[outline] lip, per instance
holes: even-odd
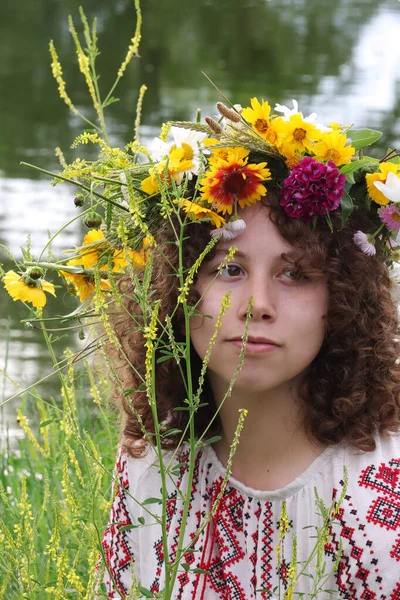
[[[256,336],[249,336],[246,345],[246,354],[261,354],[271,352],[279,348],[281,346],[274,341],[267,338]],[[237,337],[229,340],[234,346],[240,349],[242,348],[243,342],[241,337]]]

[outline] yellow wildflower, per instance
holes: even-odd
[[[270,116],[271,108],[268,102],[263,101],[260,103],[258,99],[254,97],[251,100],[251,107],[245,107],[241,113],[244,119],[250,123],[255,131],[265,140],[271,143],[275,143],[270,139],[271,135],[270,129],[271,127],[271,120]],[[275,139],[275,133],[271,136]]]
[[[57,54],[53,41],[51,40],[49,44],[49,47],[52,60],[51,64],[52,74],[58,85],[58,89],[60,97],[75,114],[79,114],[77,110],[73,104],[66,91],[66,86],[65,82],[63,78],[63,74],[62,67]]]
[[[242,147],[231,146],[233,147],[228,147],[216,148],[212,150],[212,153],[208,161],[209,165],[214,166],[219,165],[221,161],[230,162],[230,160],[242,160],[247,158],[249,154],[248,150]]]
[[[214,211],[192,201],[182,198],[178,201],[181,207],[188,215],[194,221],[205,218],[210,218],[213,224],[218,228],[225,224],[225,219]]]
[[[33,446],[42,456],[47,457],[49,456],[49,452],[42,448],[36,438],[30,427],[28,418],[24,415],[20,409],[17,410],[18,423],[24,432],[26,436],[31,442]]]
[[[375,181],[380,181],[384,183],[386,180],[388,173],[391,172],[397,175],[400,173],[400,165],[388,162],[384,162],[379,164],[379,171],[374,173],[368,174],[366,176],[366,180],[368,192],[369,196],[378,204],[382,205],[386,205],[389,203],[389,199],[380,191],[376,187],[374,184]]]
[[[100,257],[99,250],[104,250],[108,247],[102,231],[98,229],[91,229],[85,236],[83,240],[83,245],[79,249],[80,259],[80,263],[85,269],[92,268],[99,262]]]
[[[150,168],[148,172],[150,175],[141,182],[141,190],[148,194],[153,195],[159,191],[159,183],[164,180],[166,169],[166,161],[162,161],[155,166]]]
[[[139,270],[143,270],[148,261],[151,246],[150,239],[146,236],[141,248],[139,250],[135,251],[129,248],[118,250],[114,250],[112,258],[113,260],[113,272],[119,272],[121,271],[130,264]]]
[[[30,303],[37,308],[41,308],[45,306],[47,299],[44,291],[56,297],[54,285],[46,281],[40,277],[37,279],[32,279],[28,271],[23,275],[18,275],[15,271],[11,270],[5,274],[3,279],[5,288],[14,301],[19,300]]]
[[[136,12],[137,20],[136,28],[134,36],[131,40],[131,44],[129,45],[127,54],[124,61],[120,67],[118,73],[118,78],[122,77],[128,65],[134,56],[136,57],[138,54],[139,45],[141,40],[141,35],[142,17],[139,0],[134,0],[135,8]]]
[[[355,153],[355,149],[350,145],[346,146],[347,136],[343,134],[338,130],[331,132],[322,134],[321,140],[313,146],[313,152],[315,155],[316,160],[322,162],[333,161],[337,167],[348,163]]]
[[[285,124],[285,133],[282,142],[284,144],[289,144],[292,148],[293,152],[298,152],[303,153],[307,151],[312,151],[313,143],[321,139],[322,133],[315,125],[309,122],[305,121],[300,113],[294,113]]]
[[[95,290],[94,276],[84,273],[71,273],[64,271],[60,271],[67,283],[72,285],[72,291],[77,293],[81,302],[84,302]],[[106,279],[101,279],[100,286],[103,291],[111,290],[111,283]],[[67,262],[67,266],[82,266],[82,259],[76,258],[77,259],[72,259]],[[104,265],[99,269],[106,270],[108,266]]]

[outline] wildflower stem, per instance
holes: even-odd
[[[77,181],[67,178],[55,173],[46,170],[21,160],[20,165],[28,167],[60,180],[68,182],[79,187],[105,201],[117,207],[126,212],[130,212],[126,207],[115,202],[111,199],[93,190],[89,187]]]

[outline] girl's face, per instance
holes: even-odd
[[[268,209],[260,205],[253,205],[242,210],[240,216],[246,221],[246,230],[231,242],[218,241],[215,257],[211,261],[203,263],[195,287],[201,296],[205,294],[198,307],[201,313],[213,318],[193,317],[191,321],[191,338],[194,348],[202,360],[205,356],[220,308],[222,296],[231,290],[231,304],[225,315],[210,357],[208,374],[213,391],[226,389],[238,364],[249,299],[254,299],[244,362],[234,388],[256,393],[275,390],[284,386],[293,387],[318,353],[324,340],[328,302],[327,284],[323,277],[308,276],[292,262],[299,259],[299,251],[285,240],[270,219]],[[228,249],[234,244],[238,249],[233,258],[208,289]]]

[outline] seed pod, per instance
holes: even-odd
[[[83,329],[80,329],[78,335],[78,336],[80,340],[84,340],[86,336],[85,337],[85,333]]]
[[[76,207],[80,207],[84,205],[84,198],[82,195],[78,194],[79,195],[76,195],[74,199],[74,203]]]
[[[102,221],[102,218],[100,214],[96,213],[90,213],[84,220],[85,223],[87,227],[92,228],[97,228],[101,225]]]

